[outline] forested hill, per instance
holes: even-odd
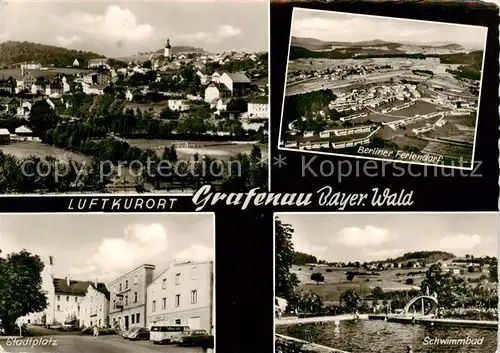
[[[0,65],[27,62],[36,62],[44,65],[48,65],[52,64],[56,67],[66,67],[72,65],[75,59],[78,59],[80,66],[84,65],[91,59],[100,58],[104,58],[104,56],[91,52],[67,49],[65,48],[29,42],[6,41],[8,42],[0,43]]]

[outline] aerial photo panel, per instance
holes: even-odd
[[[298,8],[293,11],[279,142],[278,149],[415,164],[470,170],[473,168],[482,76],[487,33],[486,27],[384,17]]]

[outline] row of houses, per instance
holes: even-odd
[[[49,257],[47,266],[42,275],[43,287],[48,300],[48,306],[43,312],[31,314],[20,319],[24,323],[58,325],[77,322],[80,327],[88,327],[92,326],[117,328],[124,330],[134,327],[145,327],[149,328],[155,324],[177,325],[186,325],[193,329],[204,329],[208,332],[213,332],[214,282],[213,262],[173,262],[166,268],[158,272],[155,265],[143,264],[107,283],[72,279],[69,274],[65,278],[55,277],[52,272],[54,257]]]

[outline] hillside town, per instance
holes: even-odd
[[[203,51],[179,52],[167,38],[165,47],[160,51],[138,56],[136,61],[125,62],[118,59],[102,58],[84,60],[75,58],[71,66],[62,68],[41,64],[35,61],[4,65],[0,73],[0,140],[2,152],[22,159],[32,155],[42,158],[75,159],[81,162],[82,155],[101,162],[104,151],[96,155],[95,148],[89,148],[89,144],[106,151],[110,145],[119,145],[126,161],[127,150],[135,150],[135,154],[151,155],[161,159],[165,156],[165,150],[174,159],[198,160],[200,156],[226,161],[241,154],[249,154],[253,146],[263,146],[267,151],[269,109],[268,98],[268,72],[267,53],[249,53],[239,52],[207,53]],[[142,183],[126,175],[121,175],[106,181],[98,188],[113,192],[139,188],[151,190],[166,188],[157,181]],[[44,154],[48,144],[57,147]],[[99,191],[94,184],[89,191]],[[56,150],[60,151],[60,155],[53,155]]]

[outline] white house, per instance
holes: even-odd
[[[80,312],[80,326],[85,327],[90,327],[96,325],[99,327],[105,327],[109,325],[109,304],[110,294],[104,283],[92,282],[88,286],[86,295],[81,303]]]
[[[229,103],[231,102],[231,99],[219,99],[216,104],[215,108],[219,111],[226,111]]]
[[[220,79],[222,75],[222,74],[217,71],[216,70],[213,74],[212,72],[211,81],[211,82],[216,83],[220,83]]]
[[[203,329],[210,333],[213,331],[214,292],[213,281],[213,262],[186,262],[182,263],[173,263],[147,286],[147,322],[148,328],[154,324],[162,323],[170,325],[186,325],[193,329]]]
[[[133,95],[130,89],[127,89],[126,93],[125,91],[125,96],[126,100],[130,102],[131,101],[133,100]]]
[[[77,67],[81,66],[80,65],[80,64],[78,60],[78,59],[75,58],[74,62],[73,62],[72,66]]]
[[[171,99],[167,101],[167,102],[169,109],[173,111],[177,111],[181,112],[186,111],[190,109],[190,102],[189,100],[181,99]]]
[[[249,118],[251,118],[268,119],[270,115],[269,112],[269,106],[268,97],[256,97],[248,100],[248,104],[247,113]]]
[[[32,104],[28,101],[23,101],[19,107],[17,109],[17,113],[16,115],[22,118],[26,118],[25,119],[29,118],[30,112],[31,112]]]
[[[196,74],[200,79],[200,83],[203,85],[205,85],[211,82],[212,80],[212,76],[208,74],[203,72],[200,70],[199,69],[196,73]]]
[[[216,99],[218,100],[219,99],[228,97],[231,95],[231,91],[224,85],[220,84],[212,83],[205,89],[205,102],[209,103]]]
[[[250,80],[245,74],[241,73],[229,73],[225,72],[220,78],[220,83],[222,83],[232,92],[233,92],[237,89],[243,89],[251,84]]]

